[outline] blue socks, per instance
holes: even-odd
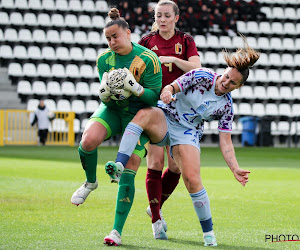
[[[122,137],[119,149],[115,163],[116,162],[121,162],[123,165],[125,167],[137,144],[143,131],[143,128],[138,125],[134,123],[130,122],[125,129],[124,133]]]
[[[209,232],[213,230],[212,227],[213,225],[211,215],[210,204],[208,196],[206,191],[203,187],[203,189],[196,193],[190,193],[194,207],[195,210],[201,225],[203,232],[204,233]]]

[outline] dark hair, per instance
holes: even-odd
[[[118,9],[117,8],[112,8],[108,13],[108,17],[109,15],[110,19],[106,24],[104,28],[107,28],[115,24],[124,29],[129,29],[129,25],[128,24],[125,20],[124,18],[120,17],[120,14]]]
[[[236,68],[242,75],[243,78],[242,83],[244,83],[247,79],[249,75],[249,67],[252,67],[259,58],[260,57],[260,53],[249,46],[247,40],[245,36],[241,34],[239,34],[243,40],[244,42],[244,48],[241,48],[237,50],[234,54],[229,54],[228,50],[223,50],[223,53],[224,59],[228,67]]]

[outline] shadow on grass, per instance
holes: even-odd
[[[203,246],[204,243],[202,242],[181,239],[169,238],[168,241],[175,243],[182,244],[190,246],[194,246],[196,247]],[[222,244],[220,244],[218,243],[218,248],[222,248],[228,250],[226,249],[239,250],[251,250],[255,248],[251,247],[235,246],[230,245]],[[263,250],[268,249],[270,248],[255,247],[256,250]]]

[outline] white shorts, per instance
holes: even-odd
[[[169,145],[170,146],[171,156],[172,154],[172,146],[183,144],[186,145],[191,145],[195,147],[200,151],[200,140],[202,136],[201,132],[195,128],[194,129],[190,129],[186,127],[183,126],[171,118],[165,113],[164,114],[166,119],[167,125],[168,130],[167,133],[162,141],[158,143],[155,143],[154,145],[162,147]]]

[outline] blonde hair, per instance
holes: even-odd
[[[243,40],[244,44],[244,48],[237,49],[237,50],[234,54],[230,54],[226,49],[222,51],[224,59],[228,67],[235,68],[242,74],[243,78],[242,84],[243,83],[247,80],[247,79],[249,75],[249,68],[252,67],[259,58],[260,57],[260,53],[249,46],[247,40],[245,36],[241,34],[239,34]]]
[[[160,0],[155,7],[155,11],[157,7],[160,6],[168,5],[172,5],[174,13],[175,13],[175,16],[180,14],[178,13],[180,13],[178,5],[173,1],[171,0]],[[158,30],[158,26],[156,22],[154,22],[152,26],[151,31],[156,31]]]

